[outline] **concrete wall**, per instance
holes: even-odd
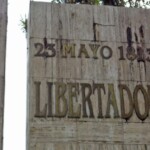
[[[28,87],[28,112],[27,149],[30,150],[114,150],[149,150],[150,148],[150,89],[150,30],[149,26],[150,22],[149,18],[150,10],[121,8],[117,7],[110,7],[85,5],[55,4],[35,2],[31,2],[30,9],[29,36]]]
[[[2,150],[3,144],[3,121],[4,105],[4,90],[5,74],[5,61],[6,45],[6,35],[7,19],[7,0],[0,0],[0,150]]]

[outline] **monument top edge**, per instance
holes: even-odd
[[[96,8],[100,7],[98,8],[114,9],[121,9],[130,10],[128,9],[135,10],[149,10],[150,12],[150,9],[142,8],[135,8],[125,7],[121,7],[117,6],[119,7],[115,6],[103,5],[99,5],[85,4],[81,4],[67,3],[59,3],[44,1],[46,2],[42,1],[30,1],[30,5],[41,5],[39,4],[43,5],[41,4],[52,5],[62,6],[66,7],[64,6],[68,7],[66,6],[82,7],[98,7]]]

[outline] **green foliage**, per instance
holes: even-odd
[[[76,0],[78,1],[74,0],[54,0],[51,2],[56,3],[72,3],[76,4],[74,3],[84,4],[99,5],[107,5],[120,6],[124,7],[139,8],[150,8],[150,0]]]
[[[52,0],[52,3],[65,3],[78,4],[88,4],[95,5],[99,5],[101,0],[76,0],[78,1],[74,0]]]
[[[100,4],[100,0],[94,0],[93,5],[99,5]]]
[[[146,0],[125,0],[125,5],[123,6],[134,8],[150,8],[150,1]]]
[[[28,23],[27,19],[26,14],[24,18],[22,17],[21,16],[20,22],[21,30],[25,33],[27,33],[27,21]]]
[[[52,0],[52,3],[65,3],[64,0]]]

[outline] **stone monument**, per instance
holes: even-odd
[[[150,58],[150,19],[148,19],[150,15],[150,10],[124,8],[105,6],[99,6],[72,4],[57,4],[38,2],[31,2],[30,8],[29,31],[29,37],[28,41],[29,45],[28,66],[28,112],[27,135],[27,150],[150,150]]]

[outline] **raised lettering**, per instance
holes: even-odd
[[[103,46],[100,51],[100,53],[102,57],[102,58],[106,59],[110,59],[112,56],[112,49],[111,48],[107,46]],[[105,51],[105,52],[104,53],[104,51]]]
[[[70,54],[71,58],[75,58],[75,44],[63,44],[62,47],[63,45],[62,50],[62,57],[67,58],[67,54],[71,53]]]
[[[150,85],[147,85],[148,91],[149,99],[150,101]]]
[[[40,111],[40,86],[41,82],[34,82],[35,86],[35,92],[36,104],[36,108],[35,117],[46,117],[47,109],[47,105],[46,103],[42,111]]]
[[[43,44],[39,43],[35,43],[34,45],[37,51],[38,52],[34,55],[37,56],[44,56],[42,54],[43,48]]]
[[[90,58],[86,49],[85,44],[81,44],[80,47],[79,53],[78,57],[81,58],[83,54],[85,57],[86,58]]]
[[[82,95],[82,99],[83,113],[83,117],[88,117],[87,113],[86,104],[87,103],[88,104],[89,112],[89,116],[90,118],[94,118],[94,115],[92,106],[91,97],[90,99],[92,92],[92,88],[90,84],[86,83],[82,83],[81,85]]]
[[[100,45],[93,44],[89,44],[89,46],[91,49],[93,53],[93,57],[94,59],[98,59],[97,55],[98,47],[99,49]]]
[[[79,93],[79,84],[77,83],[69,83],[68,86],[69,97],[69,101],[68,108],[69,106],[68,113],[68,117],[73,118],[80,118],[81,112],[81,104],[77,104],[78,101],[78,96],[77,96]],[[75,105],[74,104],[73,100],[74,101],[76,101],[76,105]],[[76,108],[76,111],[73,110]],[[75,107],[75,106],[77,105],[77,107]]]
[[[149,98],[148,94],[142,85],[137,85],[134,90],[133,95],[134,102],[135,110],[136,113],[138,118],[143,121],[144,120],[148,117],[149,111],[149,99],[147,98]],[[142,115],[139,108],[138,97],[138,93],[140,90],[143,95],[145,104],[145,109],[144,107],[145,111]]]
[[[119,118],[119,114],[117,105],[116,98],[114,90],[114,85],[112,84],[108,84],[108,99],[107,103],[106,116],[104,117],[109,118],[110,118],[110,108],[111,104],[114,110],[114,118]]]
[[[66,84],[64,83],[57,83],[59,82],[55,83],[55,94],[56,98],[55,105],[55,112],[56,110],[55,115],[57,117],[65,117],[67,113],[68,109],[67,104],[67,99],[65,98],[66,88]]]
[[[102,98],[101,93],[102,89],[105,95],[105,89],[104,84],[93,84],[93,92],[94,94],[95,90],[97,90],[98,98],[98,112],[99,110],[98,114],[98,118],[103,118],[102,107]]]
[[[55,57],[56,53],[56,51],[54,47],[56,45],[51,43],[50,45],[48,42],[47,46],[47,50],[52,52],[48,53],[47,51],[47,57]],[[46,53],[45,52],[45,54],[46,54]]]
[[[133,111],[133,106],[132,95],[128,87],[124,84],[120,84],[118,85],[119,89],[120,96],[121,106],[121,116],[122,118],[127,120],[130,119],[131,115],[132,117]],[[130,109],[128,110],[130,111],[126,112],[125,107],[125,102],[129,101],[127,102],[129,102],[128,108]],[[124,92],[126,92],[128,96],[128,99],[124,99]]]
[[[55,44],[53,44],[45,43],[45,46],[42,45],[44,44],[39,43],[35,43],[34,45],[37,51],[37,53],[33,56],[40,57],[55,57],[56,53],[55,47],[54,49]],[[46,50],[44,50],[45,47]],[[47,52],[50,51],[52,52]]]
[[[123,46],[121,46],[117,48],[120,50],[120,56],[119,60],[125,60],[123,50]]]

